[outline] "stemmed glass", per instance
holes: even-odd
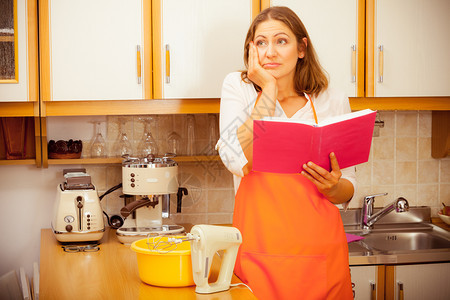
[[[158,149],[157,144],[155,140],[152,135],[151,130],[153,123],[156,123],[156,128],[157,126],[157,122],[155,118],[153,117],[143,117],[138,119],[144,122],[144,134],[142,139],[138,146],[138,154],[143,157],[147,157],[150,154],[154,154],[156,157],[158,153]]]
[[[91,143],[91,147],[90,152],[92,158],[95,158],[106,157],[106,145],[105,140],[102,135],[100,131],[100,121],[97,121],[93,122],[94,123],[94,127],[95,135]]]
[[[132,147],[127,135],[125,126],[126,122],[125,118],[120,118],[119,121],[119,137],[114,146],[114,155],[120,157],[126,154],[130,155],[131,157],[133,150],[132,152]]]

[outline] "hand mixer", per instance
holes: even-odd
[[[167,242],[160,243],[156,241],[153,245],[153,249],[162,253],[166,253],[176,249],[176,244],[187,241],[191,242],[191,255],[193,278],[196,285],[195,293],[206,294],[224,291],[229,289],[236,259],[239,247],[242,242],[242,237],[240,232],[237,228],[233,227],[209,225],[195,225],[185,237],[180,238],[178,237],[168,238]],[[208,280],[214,255],[219,250],[224,250],[218,278],[216,282],[209,284]]]
[[[239,247],[242,242],[242,237],[240,231],[234,227],[229,227],[209,225],[196,225],[191,230],[190,234],[194,240],[191,243],[191,254],[193,274],[197,293],[205,294],[228,290],[230,286],[232,275]],[[219,276],[216,282],[211,284],[208,283],[208,278],[213,258],[215,253],[220,250],[226,250],[222,259]]]

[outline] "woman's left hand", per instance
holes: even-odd
[[[337,195],[339,181],[342,175],[336,156],[333,152],[330,154],[331,172],[329,172],[323,168],[317,165],[312,162],[307,162],[309,163],[303,165],[304,170],[300,173],[313,183],[317,188],[326,198],[331,199],[335,198]]]

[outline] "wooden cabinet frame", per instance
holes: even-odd
[[[115,115],[170,114],[220,113],[220,98],[198,99],[148,100],[153,98],[155,94],[152,84],[158,78],[154,78],[152,70],[158,69],[158,64],[152,53],[155,37],[150,34],[144,34],[144,44],[143,63],[153,68],[144,68],[145,88],[145,100],[77,101],[52,101],[51,92],[49,34],[48,1],[27,0],[28,28],[29,98],[27,102],[6,102],[0,103],[0,117],[33,116],[35,121],[36,159],[23,161],[0,161],[0,165],[5,164],[35,164],[39,167],[48,165],[46,146],[46,116]],[[358,47],[364,54],[358,56],[358,76],[364,76],[358,79],[357,93],[358,97],[350,97],[350,103],[353,110],[359,110],[367,108],[375,110],[433,110],[433,128],[448,128],[448,122],[450,107],[450,97],[373,97],[374,55],[373,51],[374,35],[375,0],[356,0],[358,5]],[[450,144],[450,131],[433,130],[432,143],[433,157],[440,158],[448,155]],[[143,5],[144,12],[143,19],[144,32],[152,32],[152,26],[157,26],[159,20],[151,18],[152,11],[160,1],[144,0]],[[253,0],[253,16],[270,4],[270,0]],[[38,13],[40,18],[40,23],[38,28]],[[107,159],[106,163],[116,163]],[[93,160],[82,163],[95,163]],[[39,27],[39,46],[38,43],[38,29]],[[40,52],[38,58],[38,45]]]
[[[42,141],[40,131],[39,89],[38,40],[38,29],[37,0],[27,0],[26,2],[28,23],[27,24],[27,48],[28,57],[26,58],[28,62],[28,97],[27,101],[19,102],[0,102],[0,117],[34,117],[36,157],[35,159],[13,160],[4,160],[0,161],[0,165],[34,164],[38,167],[41,167],[41,147]],[[18,59],[16,59],[16,77],[18,73]],[[15,0],[15,9],[17,5]],[[18,23],[16,19],[14,23]],[[17,34],[15,34],[16,38],[17,41]]]

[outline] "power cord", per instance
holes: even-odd
[[[114,186],[108,190],[103,194],[100,197],[99,195],[100,202],[103,198],[103,197],[112,192],[122,187],[122,183],[119,184],[115,186]]]
[[[117,219],[118,216],[109,217],[109,216],[103,209],[103,214],[105,215],[109,226],[113,228],[119,228],[123,224],[123,220],[121,220]],[[100,196],[99,197],[100,202],[105,196],[115,191],[120,188],[122,188],[122,183],[119,184],[109,189],[104,193]],[[115,217],[116,217],[113,222],[111,222],[111,218]]]
[[[251,292],[252,293],[253,293],[252,289],[246,284],[241,282],[241,283],[230,284],[230,287],[234,287],[242,285],[248,288]],[[218,257],[219,256],[220,259],[221,255],[219,251],[218,251],[215,253]]]
[[[247,285],[244,283],[236,283],[234,284],[230,284],[230,287],[235,287],[241,285],[245,286],[246,287],[253,293],[252,289]]]

